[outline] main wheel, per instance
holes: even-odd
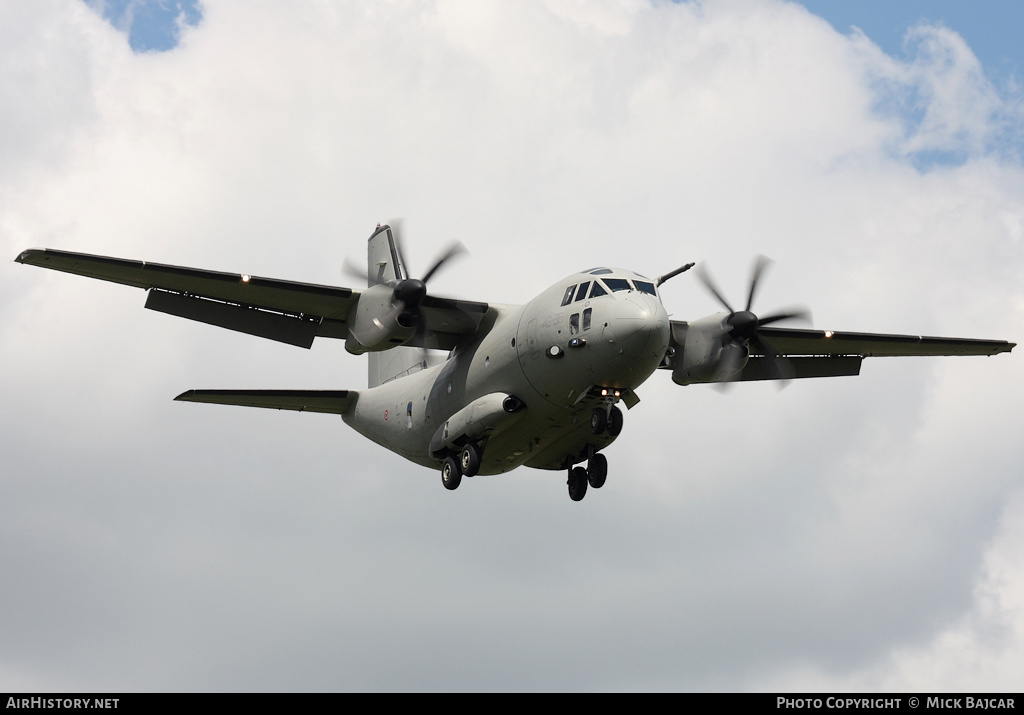
[[[623,414],[619,408],[613,405],[610,410],[608,421],[607,430],[609,435],[615,437],[619,435],[623,427]]]
[[[602,487],[605,483],[607,475],[607,459],[602,453],[596,453],[588,459],[587,474],[587,480],[590,487],[597,489]]]
[[[568,489],[570,498],[574,501],[579,501],[583,499],[586,493],[588,484],[587,471],[584,467],[574,467],[569,470],[568,483]]]
[[[449,490],[453,490],[457,489],[461,482],[462,475],[458,463],[455,458],[450,455],[444,458],[441,469],[442,483],[445,488]]]
[[[606,409],[602,407],[597,407],[592,411],[591,420],[591,429],[593,434],[598,435],[602,434],[608,428],[608,415]]]
[[[460,458],[460,465],[462,474],[467,477],[473,477],[478,473],[481,462],[481,455],[480,450],[475,443],[469,442],[461,449]]]

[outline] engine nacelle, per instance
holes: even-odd
[[[672,378],[675,383],[682,385],[697,383],[717,382],[727,380],[741,372],[746,364],[748,356],[748,349],[729,338],[728,314],[719,314],[691,322],[686,328],[685,340],[681,351],[677,348],[672,371]],[[728,375],[722,371],[728,365]]]
[[[390,285],[383,283],[368,288],[362,292],[356,305],[349,313],[348,322],[349,330],[345,345],[347,351],[353,354],[386,350],[406,343],[414,336],[416,325],[416,320],[395,297],[395,289]]]
[[[445,449],[453,449],[467,440],[478,440],[488,435],[506,428],[520,417],[525,405],[519,398],[503,393],[491,393],[475,400],[454,414],[438,428],[430,442],[430,453],[437,458]]]

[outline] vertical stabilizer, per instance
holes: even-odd
[[[368,241],[368,279],[371,284],[403,280],[408,277],[394,233],[390,226],[379,226]],[[421,348],[400,346],[383,351],[368,352],[368,387],[374,387],[397,378],[419,371],[425,367],[425,353]]]

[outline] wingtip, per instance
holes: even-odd
[[[40,254],[45,253],[46,249],[40,248],[23,249],[13,261],[23,264],[29,261],[30,258],[35,254]]]

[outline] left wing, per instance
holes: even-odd
[[[315,337],[346,338],[348,334],[347,318],[360,299],[360,292],[347,288],[289,281],[48,249],[28,249],[15,258],[17,262],[123,284],[148,290],[146,308],[309,349]],[[431,297],[423,312],[426,322],[424,333],[405,344],[443,349],[453,349],[461,336],[477,331],[488,307],[486,303]]]
[[[708,333],[708,328],[671,320],[671,360],[667,359],[661,367],[673,370],[673,378],[677,383],[767,380],[858,375],[862,361],[866,357],[901,356],[930,356],[993,355],[1011,351],[1016,344],[1002,340],[990,340],[779,328],[766,326],[756,328],[756,339],[749,342],[749,355],[744,364],[741,354],[732,353],[728,358],[715,358],[703,373],[686,374],[686,364],[679,359],[686,351],[688,332],[695,331],[705,339],[692,341],[695,349],[710,350],[713,344],[728,337],[723,329],[717,328]],[[737,346],[726,343],[722,346],[734,351]],[[730,363],[737,368],[731,369],[722,363]]]
[[[756,333],[781,355],[820,356],[850,356],[871,357],[894,356],[930,356],[993,355],[1011,351],[1015,344],[1002,340],[990,340],[867,333],[760,327]],[[751,355],[764,354],[752,349]]]
[[[781,367],[772,365],[772,357],[763,350],[751,346],[750,357],[737,379],[742,381],[757,380],[858,375],[862,360],[867,357],[992,355],[1011,351],[1015,344],[1000,340],[990,340],[814,330],[761,327],[757,332],[761,343],[786,359]]]

